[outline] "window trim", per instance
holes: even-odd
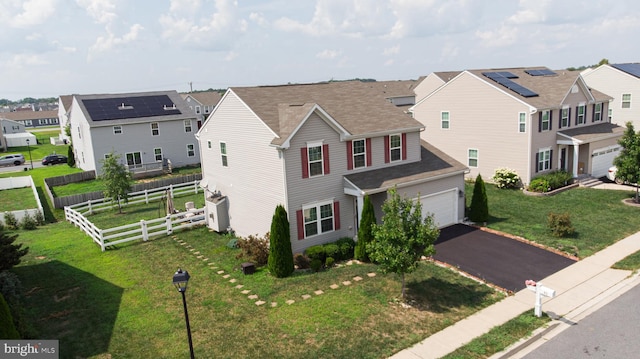
[[[332,200],[325,200],[327,201],[316,202],[312,204],[307,204],[302,206],[302,226],[303,234],[302,238],[305,239],[310,238],[338,230],[336,223],[338,214],[335,207],[338,205],[336,201]],[[316,219],[312,221],[307,222],[307,217],[305,212],[311,209],[316,209]],[[307,235],[307,225],[315,222],[316,233]],[[327,206],[330,208],[331,212],[330,216],[322,217],[322,206]],[[330,220],[331,225],[331,229],[323,231],[322,228],[323,220]]]
[[[193,144],[186,144],[187,153],[187,157],[195,157],[195,145]],[[190,148],[191,146],[191,150]]]
[[[306,147],[307,157],[307,162],[306,164],[309,178],[319,176],[323,176],[325,173],[324,168],[324,145],[322,140],[317,142],[308,142]],[[312,148],[317,148],[320,147],[320,155],[319,159],[312,160],[311,157],[311,152],[310,152]],[[316,165],[320,163],[320,172],[314,174],[312,171],[312,164]]]
[[[402,142],[403,137],[402,134],[392,134],[390,135],[389,136],[389,146],[389,162],[395,162],[402,161],[403,159],[402,152],[403,154],[403,140]],[[399,141],[399,146],[393,147],[392,144],[392,138],[395,138],[393,137],[398,137]],[[396,150],[399,152],[398,157],[399,158],[395,159],[393,157],[394,150]]]
[[[551,158],[552,149],[549,147],[545,147],[547,148],[542,148],[538,150],[537,155],[536,172],[541,172],[548,171],[552,169]],[[549,154],[547,158],[545,158],[545,154]],[[542,169],[541,167],[542,164]]]
[[[142,158],[142,154],[139,150],[135,152],[131,152],[125,153],[125,159],[127,166],[128,169],[134,168],[143,168],[144,163]],[[128,156],[132,154],[133,164],[134,165],[129,165],[129,160]],[[138,154],[138,159],[141,161],[138,163],[135,162],[136,158],[135,154]]]
[[[551,110],[543,110],[541,113],[541,124],[540,128],[541,132],[551,131]],[[546,125],[546,130],[545,127],[545,123]],[[545,120],[545,116],[546,114],[546,118]]]
[[[207,140],[207,148],[210,149],[212,148],[212,142],[211,140]]]
[[[164,158],[163,155],[161,146],[153,149],[154,156],[154,160],[157,162],[162,162]],[[158,150],[159,150],[159,154],[155,151]],[[160,159],[158,159],[158,154],[160,157]]]
[[[351,141],[351,145],[352,151],[351,155],[352,157],[353,168],[366,168],[367,166],[367,143],[366,139],[357,139]],[[356,148],[355,144],[356,140],[358,142],[362,141],[362,152],[355,153]],[[361,165],[357,165],[358,163],[359,162],[355,159],[360,157],[362,158]]]
[[[526,133],[526,112],[519,112],[518,115],[518,133]]]
[[[468,148],[467,153],[467,162],[468,166],[474,168],[478,168],[479,160],[479,150],[476,148]],[[472,157],[471,155],[471,151],[475,151],[475,157]],[[470,161],[475,160],[475,165],[472,165]]]
[[[221,163],[223,167],[228,167],[228,162],[227,145],[225,141],[221,141],[219,142],[219,146],[221,157]]]
[[[184,129],[185,133],[189,133],[192,132],[192,126],[191,119],[185,119],[184,122]]]
[[[152,136],[159,136],[159,123],[157,122],[151,122],[150,124]]]
[[[569,107],[564,107],[560,109],[560,116],[559,127],[562,128],[570,127],[570,111]]]
[[[450,128],[450,111],[441,111],[441,120],[440,118],[441,125],[441,129],[445,130],[449,130]],[[446,115],[447,118],[445,120],[444,115],[446,114],[447,116]],[[445,125],[446,122],[446,127]]]
[[[586,122],[586,105],[584,104],[578,104],[576,111],[576,124],[578,125],[585,124]],[[581,108],[582,110],[582,115],[580,112]]]
[[[623,93],[621,97],[621,108],[626,109],[627,109],[631,108],[632,94],[630,93]],[[625,102],[625,97],[629,97],[628,98]],[[624,105],[627,104],[627,106]]]
[[[594,105],[593,122],[600,122],[602,121],[603,103],[595,103]],[[600,108],[600,110],[597,109],[599,104]]]
[[[122,134],[123,132],[123,126],[119,125],[114,125],[113,128],[113,134],[115,135]],[[117,130],[118,128],[119,130],[119,131]]]

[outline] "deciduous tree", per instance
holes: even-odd
[[[618,143],[623,147],[619,154],[614,160],[614,164],[617,168],[616,173],[616,178],[628,183],[632,183],[637,185],[640,181],[640,134],[636,133],[633,125],[631,122],[627,122],[625,131],[623,136],[619,139]],[[640,202],[639,197],[638,186],[636,186],[636,191],[635,202]]]
[[[128,204],[128,194],[131,190],[132,176],[127,167],[120,163],[120,156],[115,154],[113,151],[102,161],[102,169],[103,173],[100,177],[103,181],[105,186],[104,197],[108,198],[117,203],[119,213],[122,213],[121,200]]]

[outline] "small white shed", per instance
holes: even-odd
[[[22,132],[24,133],[5,134],[6,143],[7,147],[15,147],[31,145],[36,145],[37,141],[36,136],[31,133],[27,132]]]

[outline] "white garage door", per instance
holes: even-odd
[[[609,167],[613,166],[613,161],[616,156],[620,153],[621,146],[617,145],[613,145],[603,148],[596,149],[592,153],[592,166],[591,175],[597,178],[605,176],[607,174]]]
[[[422,210],[423,214],[432,213],[434,216],[434,220],[438,227],[440,228],[457,223],[458,219],[457,218],[458,188],[454,188],[449,190],[421,197],[420,200],[422,204]]]

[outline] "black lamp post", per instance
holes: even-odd
[[[190,351],[190,355],[191,359],[194,359],[194,353],[191,334],[185,294],[190,276],[186,270],[178,269],[173,277],[173,283],[176,288],[182,295],[186,324],[187,331]]]
[[[29,160],[30,158],[31,168],[33,171],[33,165],[31,153],[30,148],[29,138],[26,139],[26,141],[28,146]]]

